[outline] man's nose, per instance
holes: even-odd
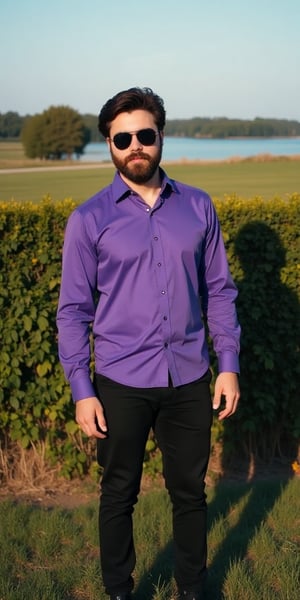
[[[138,138],[136,134],[132,134],[132,137],[130,147],[133,149],[139,149],[143,147],[143,145],[138,139]]]

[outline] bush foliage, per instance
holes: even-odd
[[[223,229],[231,270],[239,291],[237,306],[242,331],[241,344],[241,400],[237,414],[225,423],[224,440],[227,451],[242,449],[246,455],[269,460],[286,452],[291,453],[300,435],[300,417],[298,403],[300,376],[299,347],[300,320],[299,315],[300,287],[299,239],[300,221],[300,194],[295,194],[286,200],[276,198],[268,203],[259,198],[249,201],[242,201],[238,198],[229,198],[223,203],[218,203],[217,208]]]
[[[300,433],[300,419],[297,400],[299,387],[299,245],[298,241],[300,194],[295,194],[287,199],[276,198],[269,202],[257,197],[248,201],[237,197],[227,197],[216,202],[232,273],[239,289],[238,309],[242,330],[241,365],[241,385],[242,395],[238,412],[225,424],[223,433],[225,449],[263,458],[272,458],[292,449]],[[57,338],[55,320],[60,281],[61,255],[65,222],[75,205],[70,199],[54,204],[49,197],[38,205],[23,203],[0,203],[0,302],[1,308],[0,331],[1,340],[0,385],[0,425],[2,450],[7,453],[15,442],[25,448],[43,442],[47,459],[51,464],[61,464],[62,473],[67,476],[86,473],[93,461],[89,444],[81,435],[75,422],[69,387],[65,380],[57,355]],[[148,460],[155,445],[150,443]]]

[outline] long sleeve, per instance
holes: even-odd
[[[61,289],[57,314],[57,322],[59,338],[59,357],[66,376],[70,383],[73,397],[75,401],[95,394],[90,377],[90,361],[91,357],[90,342],[90,327],[95,315],[95,296],[97,265],[97,259],[91,240],[86,231],[85,224],[80,213],[76,210],[69,219],[66,230],[63,252]]]
[[[239,372],[239,350],[240,328],[237,317],[235,302],[237,295],[237,290],[230,273],[226,253],[218,219],[213,204],[209,203],[207,211],[207,217],[208,227],[205,248],[200,273],[200,286],[202,298],[203,310],[206,316],[210,335],[213,341],[213,346],[217,356],[219,371]]]

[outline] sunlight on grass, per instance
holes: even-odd
[[[300,479],[295,477],[287,482],[263,481],[252,484],[223,483],[208,489],[209,517],[209,575],[207,600],[298,600],[298,588],[300,567],[299,556],[300,527],[299,518],[299,501]],[[103,600],[107,598],[102,587],[98,560],[97,505],[96,501],[72,510],[45,507],[2,500],[0,504],[0,532],[2,544],[0,563],[0,600]],[[137,505],[134,517],[137,563],[135,571],[136,591],[134,596],[135,600],[170,600],[176,597],[176,588],[173,575],[170,502],[166,492],[159,489],[142,495]]]

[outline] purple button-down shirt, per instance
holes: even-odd
[[[167,387],[170,375],[174,386],[185,384],[202,376],[209,367],[209,359],[202,316],[207,316],[209,330],[218,359],[220,371],[238,372],[239,330],[235,307],[236,290],[230,274],[218,220],[211,200],[205,192],[170,179],[160,170],[162,184],[160,195],[152,209],[127,186],[117,172],[112,184],[75,209],[70,217],[66,229],[63,256],[62,280],[57,319],[59,334],[59,356],[71,388],[74,401],[95,395],[90,375],[90,324],[93,330],[95,371],[123,384],[138,387]]]

